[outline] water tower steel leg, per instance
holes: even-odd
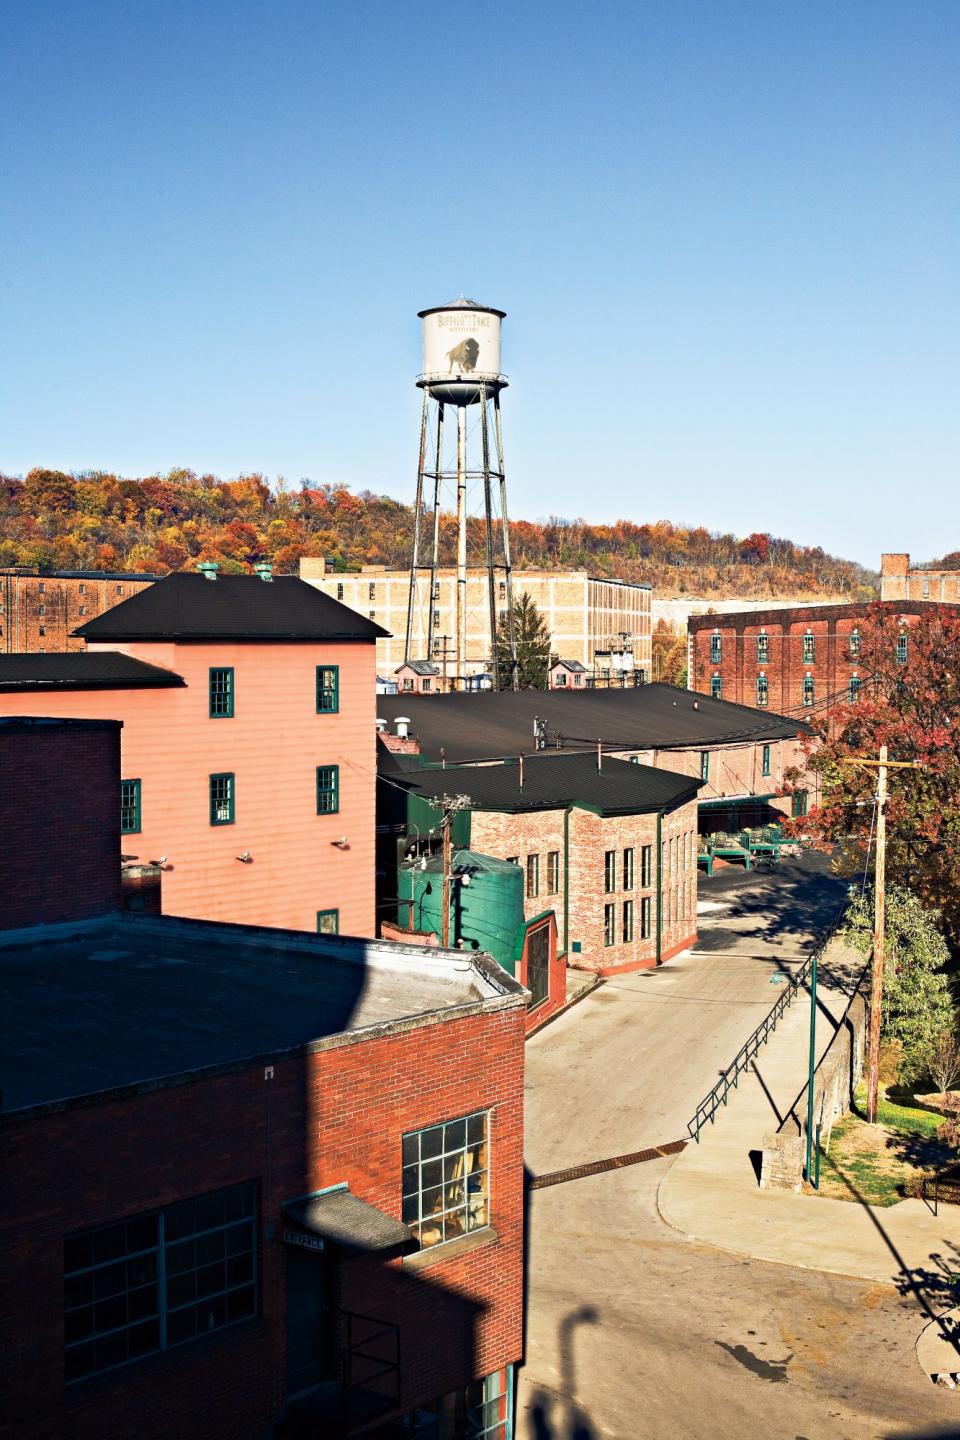
[[[466,405],[459,405],[457,409],[457,601],[456,612],[456,681],[462,684],[465,673],[466,650],[467,576],[467,527],[466,504],[467,481],[466,472]]]
[[[481,420],[483,476],[485,515],[486,556],[492,665],[494,689],[500,691],[499,662],[496,625],[496,603],[491,485],[491,479],[489,459],[488,402],[485,385],[481,385]]]
[[[426,449],[428,410],[428,392],[425,387],[423,397],[423,404],[419,463],[417,479],[414,520],[413,543],[405,638],[404,659],[408,662],[415,657],[412,653],[413,622],[418,581],[419,563],[420,532],[422,515],[424,470],[426,457]]]
[[[428,617],[427,654],[426,659],[432,661],[434,650],[435,613],[439,541],[439,527],[441,496],[442,453],[444,412],[444,404],[439,401],[437,413],[437,430],[434,479],[433,516],[433,526]]]
[[[497,448],[501,506],[501,523],[502,527],[508,627],[511,661],[511,688],[515,690],[519,689],[517,670],[516,636],[512,580],[512,564],[511,560],[504,460],[499,392],[494,393],[495,432]]]

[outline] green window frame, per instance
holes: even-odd
[[[849,686],[849,701],[852,705],[858,701],[861,690],[861,680],[859,676],[855,675],[850,677]]]
[[[898,664],[906,664],[908,656],[908,640],[907,635],[903,634],[897,637],[896,648],[896,660]]]
[[[339,813],[339,765],[324,765],[316,767],[316,802],[318,815],[325,815]]]
[[[246,1183],[65,1237],[63,1242],[65,1379],[68,1386],[99,1373],[117,1370],[146,1356],[196,1340],[214,1331],[254,1319],[258,1313],[257,1191],[254,1183]]]
[[[625,847],[623,850],[623,863],[622,867],[623,889],[628,890],[634,889],[635,877],[635,852],[633,847]]]
[[[321,665],[316,667],[316,710],[318,714],[335,713],[339,712],[339,665]]]
[[[235,776],[233,772],[218,772],[209,775],[209,794],[210,822],[211,826],[231,824],[235,822]]]
[[[769,689],[767,677],[764,674],[757,677],[756,688],[756,703],[758,708],[766,708],[768,704]]]
[[[120,783],[121,794],[120,799],[120,828],[121,834],[130,834],[139,833],[141,829],[141,796],[142,790],[141,779],[122,779]]]
[[[604,947],[610,947],[616,944],[616,907],[615,903],[605,903],[604,908]]]
[[[758,664],[764,664],[768,663],[769,657],[769,637],[765,634],[761,634],[757,636],[756,646],[757,650],[756,659]]]
[[[317,934],[339,935],[339,908],[321,910],[317,912]]]
[[[852,658],[858,658],[861,654],[861,635],[856,628],[850,633],[849,640],[849,653]]]
[[[210,667],[208,678],[208,701],[210,718],[234,718],[235,684],[234,667]]]
[[[710,640],[710,662],[715,665],[721,663],[722,657],[722,643],[721,636],[716,633],[711,635]]]
[[[803,648],[802,655],[803,663],[815,663],[816,657],[816,637],[812,634],[807,633],[803,637]]]
[[[808,674],[804,677],[803,682],[802,694],[803,706],[808,708],[814,706],[815,692],[813,677]]]
[[[539,896],[540,884],[540,853],[529,853],[526,858],[526,898],[535,898]]]
[[[641,886],[645,888],[650,887],[652,883],[652,846],[648,844],[641,847]]]
[[[705,782],[709,780],[710,762],[710,751],[700,751],[700,779]]]
[[[771,744],[764,744],[762,748],[762,756],[761,773],[763,777],[768,777],[771,773]]]
[[[722,699],[723,682],[720,674],[714,674],[711,679],[711,698],[718,700]]]
[[[641,912],[640,916],[641,924],[640,938],[645,940],[651,938],[651,899],[648,895],[641,898]]]
[[[559,891],[559,881],[560,855],[559,851],[549,851],[547,855],[547,895],[556,895]]]
[[[808,812],[808,793],[806,789],[802,789],[794,792],[791,798],[791,814],[792,818],[802,818],[806,816]]]
[[[622,926],[623,944],[632,943],[634,938],[634,902],[631,898],[623,902],[622,915]]]

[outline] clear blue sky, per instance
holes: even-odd
[[[811,0],[634,0],[624,3],[453,6],[355,0],[8,1],[0,9],[0,469],[19,474],[36,464],[146,474],[180,464],[226,476],[244,470],[343,482],[410,499],[418,444],[419,309],[462,292],[506,309],[503,364],[513,383],[503,402],[513,514],[676,519],[740,533],[768,529],[875,565],[884,547],[927,558],[960,547],[957,465],[960,436],[960,4],[955,0]]]

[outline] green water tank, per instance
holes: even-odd
[[[509,973],[513,974],[524,927],[524,877],[520,866],[467,850],[456,850],[452,857],[450,942],[463,948],[488,951]],[[437,856],[425,861],[408,862],[399,867],[399,924],[414,930],[441,933],[442,860]]]

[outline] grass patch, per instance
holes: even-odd
[[[870,1125],[865,1121],[866,1089],[862,1085],[856,1093],[853,1111],[834,1126],[829,1153],[821,1153],[820,1193],[831,1198],[888,1206],[904,1198],[906,1183],[913,1177],[942,1168],[957,1159],[957,1151],[936,1139],[936,1131],[943,1117],[929,1111],[879,1097],[877,1125]]]

